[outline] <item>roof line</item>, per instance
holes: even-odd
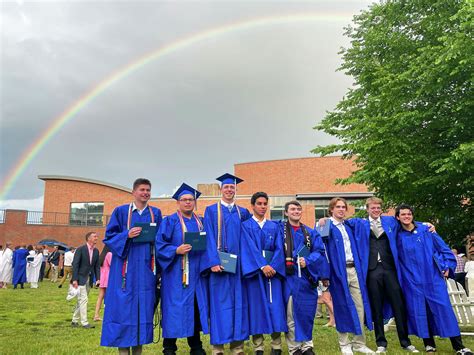
[[[38,175],[38,178],[45,181],[48,180],[65,180],[82,182],[94,184],[109,187],[130,193],[132,192],[132,189],[119,185],[97,180],[86,178],[73,176],[51,175]]]
[[[317,156],[299,157],[293,158],[277,159],[263,160],[259,161],[245,162],[235,163],[234,166],[241,165],[270,162],[283,161],[293,160],[312,159],[318,159],[337,158],[343,158],[343,155],[331,155],[329,156],[323,156],[325,157]]]

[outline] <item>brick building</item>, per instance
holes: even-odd
[[[42,175],[38,177],[45,182],[44,205],[43,212],[14,211],[10,210],[4,211],[0,219],[0,245],[8,240],[14,243],[34,243],[44,238],[53,238],[71,245],[83,244],[83,237],[87,231],[94,230],[103,236],[108,217],[116,206],[132,202],[131,189],[111,183],[84,178],[50,175]],[[357,206],[362,207],[363,203],[357,202],[373,195],[365,186],[360,184],[340,185],[335,184],[336,179],[348,177],[355,167],[352,162],[335,156],[289,159],[234,164],[234,174],[244,180],[237,188],[237,204],[250,208],[250,196],[256,191],[266,191],[270,197],[270,210],[268,218],[279,219],[283,218],[283,206],[288,201],[296,199],[303,205],[303,222],[312,227],[316,219],[326,215],[328,202],[333,196],[341,196],[353,202],[355,206],[350,206],[350,214]],[[215,183],[197,185],[202,194],[198,202],[198,213],[203,214],[205,207],[218,201],[220,194],[219,185]],[[164,215],[172,214],[176,209],[176,202],[169,197],[151,198],[150,204],[159,207]]]

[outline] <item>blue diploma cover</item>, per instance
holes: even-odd
[[[330,219],[328,219],[325,224],[324,226],[320,226],[316,227],[317,232],[321,235],[322,238],[326,238],[329,237],[330,232],[330,228],[331,224],[332,223]]]
[[[263,250],[263,255],[268,265],[269,264],[270,264],[273,258],[274,252],[272,251],[267,250]]]
[[[310,250],[305,246],[307,245],[301,245],[303,246],[299,249],[297,253],[298,257],[306,257],[310,254]]]
[[[223,252],[220,251],[218,252],[221,263],[221,264],[224,268],[224,272],[232,273],[236,274],[237,262],[237,255]]]
[[[135,238],[133,238],[133,242],[136,243],[154,243],[157,231],[157,224],[155,223],[136,223],[135,222],[134,227],[141,227],[142,229],[140,235]]]
[[[207,247],[207,239],[206,232],[185,232],[184,239],[184,244],[188,244],[192,246],[192,251],[205,251]]]

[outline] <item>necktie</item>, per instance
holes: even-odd
[[[371,224],[371,229],[378,239],[383,232],[383,231],[381,227],[380,222],[377,218],[377,220],[373,220]]]
[[[229,212],[233,212],[232,211],[233,206],[232,205],[228,205],[228,208]]]

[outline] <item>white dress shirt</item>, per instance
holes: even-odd
[[[221,205],[222,205],[229,209],[230,210],[234,207],[235,203],[236,202],[229,203],[231,204],[224,202],[226,201],[221,200]]]
[[[135,204],[134,202],[132,205],[132,212],[136,210],[137,210],[138,214],[141,215],[142,215],[143,211],[148,208],[148,204],[146,204],[144,208],[142,210],[138,209],[138,208]]]
[[[252,217],[254,220],[254,222],[255,220],[261,229],[262,229],[264,225],[266,222],[266,218],[265,218],[261,221],[259,221],[253,214]]]
[[[335,219],[332,217],[330,218],[333,224],[338,228],[341,233],[342,234],[344,247],[346,262],[353,262],[354,260],[351,248],[351,244],[350,239],[343,222],[339,222]]]
[[[73,252],[69,251],[64,254],[64,266],[66,266],[71,267],[73,262],[74,254]]]

